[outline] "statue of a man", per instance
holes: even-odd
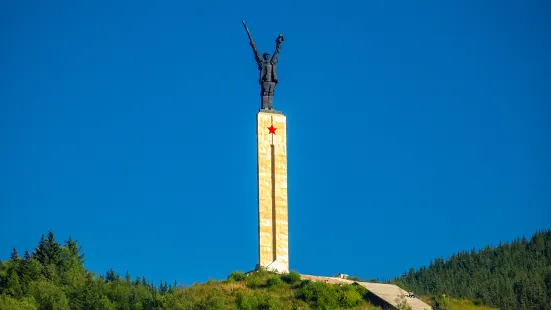
[[[284,36],[280,34],[276,40],[276,48],[270,60],[270,54],[266,52],[262,56],[258,50],[247,27],[243,21],[244,26],[247,31],[257,64],[260,72],[259,83],[261,87],[261,109],[268,110],[273,110],[273,98],[276,86],[278,82],[276,67],[278,60],[278,56],[281,48],[281,44],[284,40]]]

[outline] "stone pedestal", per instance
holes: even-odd
[[[259,255],[259,262],[258,267],[282,273],[289,272],[288,247],[288,215],[287,192],[287,167],[286,144],[286,117],[279,112],[271,110],[267,111],[261,110],[257,115],[257,154],[258,176],[258,201]]]

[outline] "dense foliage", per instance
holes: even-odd
[[[441,296],[436,296],[423,298],[425,302],[431,305],[433,310],[499,310],[495,308],[481,304],[481,301],[474,301],[470,300],[458,299],[440,295]]]
[[[21,258],[15,248],[9,260],[0,263],[0,310],[31,310],[35,309],[76,310],[99,309],[97,310],[180,309],[328,309],[345,308],[370,309],[374,308],[363,300],[367,292],[363,287],[355,285],[332,285],[320,282],[303,281],[297,273],[293,272],[283,275],[260,271],[246,275],[240,272],[233,272],[226,281],[210,281],[204,284],[196,284],[189,287],[178,287],[162,282],[157,286],[140,277],[132,279],[129,273],[122,277],[111,269],[104,275],[97,276],[83,267],[84,256],[78,243],[70,238],[62,245],[55,240],[53,232],[50,231],[47,237],[43,236],[33,253],[26,252]]]
[[[551,309],[551,230],[543,232],[537,232],[529,241],[525,238],[518,239],[511,243],[502,243],[496,247],[488,246],[478,251],[461,252],[452,256],[448,260],[437,259],[427,267],[423,267],[418,270],[412,270],[395,280],[398,285],[402,285],[419,294],[438,296],[445,294],[455,297],[475,300],[504,309]]]

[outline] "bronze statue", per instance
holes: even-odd
[[[249,30],[244,21],[242,21],[249,38],[251,47],[252,47],[254,54],[260,73],[259,83],[261,87],[261,109],[266,110],[273,110],[273,97],[278,80],[276,70],[276,65],[281,47],[281,43],[285,40],[281,33],[276,40],[276,48],[270,60],[270,54],[266,52],[262,56],[256,47]]]

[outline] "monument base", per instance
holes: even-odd
[[[264,267],[261,267],[258,263],[255,267],[255,270],[259,270],[262,269],[280,274],[290,273],[287,267],[288,264],[284,262],[275,261],[270,264]]]

